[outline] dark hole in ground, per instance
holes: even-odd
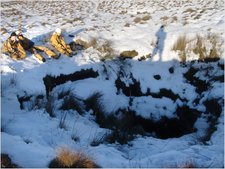
[[[186,106],[184,106],[182,107],[177,108],[176,112],[178,116],[178,118],[173,118],[163,117],[158,121],[156,121],[145,119],[139,116],[137,118],[138,123],[140,123],[146,132],[154,132],[158,138],[164,139],[176,137],[180,137],[186,134],[188,134],[196,131],[197,130],[193,127],[195,122],[200,114],[202,113],[194,109],[192,109]]]
[[[161,78],[161,76],[159,75],[155,75],[153,76],[156,80],[160,80]]]
[[[174,67],[170,67],[169,70],[169,71],[172,75],[174,72]]]
[[[122,109],[108,115],[103,111],[99,111],[95,114],[96,116],[96,122],[103,128],[107,128],[112,130],[112,133],[105,138],[106,141],[110,143],[118,142],[121,144],[125,144],[134,139],[136,135],[147,135],[150,133],[154,133],[157,138],[165,139],[169,138],[180,137],[186,134],[188,134],[196,131],[194,124],[199,116],[201,115],[201,112],[197,110],[189,108],[188,106],[178,107],[174,113],[178,116],[175,118],[169,118],[165,116],[158,120],[157,121],[152,119],[146,119],[138,115],[136,115],[137,113],[133,111],[128,109],[129,110]]]
[[[26,108],[26,109],[31,110],[35,108],[35,107],[37,108],[41,108],[43,105],[44,99],[44,95],[36,95],[38,96],[32,95],[27,95],[21,96],[17,95],[17,98],[20,104],[20,109],[22,110]],[[28,107],[27,103],[30,103]]]
[[[209,125],[205,134],[201,139],[201,141],[205,144],[207,144],[207,140],[208,141],[210,140],[212,135],[217,129],[218,120],[222,112],[223,103],[223,99],[221,99],[217,98],[219,99],[212,99],[206,100],[203,104],[205,105],[206,109],[206,113],[208,116],[208,121],[207,121]],[[221,104],[219,103],[221,100]]]
[[[17,98],[20,104],[20,109],[24,109],[24,107],[23,103],[29,101],[30,101],[30,100],[32,96],[23,96],[21,97],[17,95]]]

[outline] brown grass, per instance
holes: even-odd
[[[179,55],[182,62],[185,62],[186,60],[187,55],[186,54],[186,50],[185,50],[188,43],[188,41],[186,37],[186,35],[182,35],[184,36],[180,36],[175,43],[172,48],[172,50],[177,51],[179,51]]]
[[[186,9],[183,13],[192,13],[197,11],[191,8]]]
[[[172,50],[180,52],[179,53],[179,55],[182,61],[186,61],[187,53],[191,51],[192,51],[197,55],[199,56],[199,60],[214,59],[218,59],[221,54],[222,56],[223,49],[222,47],[223,43],[218,36],[219,35],[213,34],[209,34],[204,37],[205,36],[196,35],[196,37],[195,44],[191,45],[194,47],[190,47],[189,43],[191,43],[191,41],[188,41],[185,35],[179,37],[174,44],[172,48]],[[207,42],[211,44],[211,47],[207,49],[206,46]]]
[[[172,48],[172,50],[177,51],[185,51],[185,49],[187,45],[188,41],[186,35],[182,35],[184,36],[180,36],[175,43]]]
[[[197,35],[197,41],[195,46],[196,46],[193,50],[193,51],[195,54],[199,54],[200,61],[201,60],[203,60],[206,56],[206,48],[204,44],[204,40],[203,37],[202,37],[199,35]]]
[[[222,44],[219,44],[219,37],[217,35],[213,34],[209,34],[208,37],[207,37],[212,45],[212,48],[210,49],[209,58],[218,58],[221,53],[219,53],[218,48],[222,47]]]
[[[165,21],[169,19],[169,17],[168,16],[164,16],[160,18],[161,20]]]
[[[136,23],[140,23],[142,19],[140,17],[136,17],[133,21]]]
[[[72,151],[66,148],[61,148],[58,153],[56,158],[52,161],[51,162],[49,166],[51,168],[99,168],[99,166],[89,157],[83,153],[81,152],[75,153],[77,152],[72,152]]]
[[[174,22],[178,20],[177,16],[173,16],[172,19]]]
[[[120,57],[125,58],[132,58],[138,55],[138,52],[134,50],[130,51],[124,51],[120,53]]]
[[[90,47],[96,47],[97,41],[97,40],[98,39],[94,38],[89,42],[84,41],[81,39],[77,39],[75,42],[80,45],[84,47],[86,49]]]
[[[145,15],[142,19],[144,21],[146,21],[152,18],[151,17],[150,15]]]

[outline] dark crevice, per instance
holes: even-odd
[[[193,67],[190,67],[186,73],[185,72],[184,76],[190,84],[191,84],[196,87],[196,92],[200,94],[205,91],[207,91],[209,86],[210,86],[208,82],[207,84],[207,82],[200,79],[196,77],[195,76],[195,75],[199,70]]]
[[[210,140],[212,135],[217,129],[218,120],[222,112],[223,102],[221,104],[218,102],[222,99],[209,99],[211,100],[207,100],[202,104],[204,104],[206,108],[206,112],[205,112],[208,116],[207,122],[209,125],[206,131],[206,133],[201,139],[201,141],[205,144],[207,144],[207,140],[208,141]]]
[[[165,97],[169,98],[175,102],[178,98],[179,99],[184,102],[188,101],[187,100],[182,98],[177,94],[173,93],[173,91],[169,89],[162,88],[158,93],[155,93],[151,92],[149,88],[148,89],[146,93],[142,93],[141,89],[140,82],[132,77],[131,76],[132,84],[129,84],[129,86],[125,86],[127,85],[118,77],[115,82],[115,85],[117,89],[117,93],[119,94],[119,91],[122,91],[123,94],[128,97],[133,96],[135,97],[150,96],[154,98],[160,98]]]
[[[218,63],[218,68],[219,66],[221,70],[224,70],[224,63]]]
[[[17,98],[20,104],[20,108],[21,110],[25,108],[24,107],[23,103],[29,101],[31,101],[29,100],[33,97],[31,96],[21,96],[21,98],[18,94],[17,97]]]
[[[99,76],[98,72],[93,70],[94,69],[85,69],[87,70],[82,69],[82,70],[75,72],[71,74],[66,75],[62,74],[56,77],[54,76],[48,75],[45,77],[43,79],[45,85],[46,91],[46,93],[47,97],[52,90],[52,89],[58,85],[60,85],[66,83],[67,81],[71,81],[82,80],[88,78],[95,78]]]

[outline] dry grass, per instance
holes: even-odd
[[[130,23],[127,23],[123,26],[126,27],[130,27]]]
[[[195,40],[191,41],[187,40],[187,39],[186,35],[181,36],[177,39],[172,48],[172,50],[177,51],[178,51],[180,58],[182,61],[186,61],[186,59],[191,51],[193,51],[194,54],[198,55],[198,59],[203,61],[207,59],[217,59],[222,55],[223,51],[223,43],[218,36],[218,35],[213,34],[209,34],[205,36],[196,35],[196,36]]]
[[[182,35],[184,36],[180,36],[175,43],[172,48],[172,50],[180,52],[179,53],[179,55],[182,62],[185,62],[186,60],[187,55],[186,54],[186,49],[188,42],[186,35]]]
[[[61,148],[58,153],[56,158],[52,161],[51,162],[49,166],[51,168],[99,168],[99,166],[89,157],[83,153],[81,152],[75,153],[77,152],[73,152],[70,150],[65,148]]]
[[[193,18],[195,20],[200,19],[201,15],[202,14],[199,14]]]
[[[164,16],[160,18],[161,20],[165,21],[169,19],[169,17],[168,16]]]
[[[136,23],[140,23],[142,19],[140,17],[136,17],[133,21]]]
[[[191,8],[186,9],[183,13],[192,13],[197,11]]]
[[[138,52],[135,50],[131,50],[133,51],[124,51],[120,53],[120,57],[125,58],[132,58],[138,55]]]
[[[151,18],[151,16],[150,15],[146,15],[141,19],[144,21],[150,20]]]
[[[177,51],[185,51],[188,41],[186,35],[182,35],[184,36],[180,36],[175,43],[172,48],[172,50]]]
[[[100,39],[97,43],[96,48],[101,54],[102,55],[101,60],[111,60],[114,56],[114,51],[111,46],[112,46],[112,42],[108,40],[104,39]]]
[[[81,39],[77,39],[76,38],[75,43],[80,45],[84,47],[86,49],[92,47],[96,47],[97,43],[97,39],[95,38],[93,38],[88,42]]]
[[[172,19],[173,23],[174,22],[178,20],[177,16],[173,16]]]
[[[196,46],[193,50],[194,53],[199,55],[200,60],[203,60],[206,56],[206,48],[204,44],[204,40],[203,37],[202,37],[199,35],[198,34],[196,38],[197,38]]]
[[[223,51],[218,51],[218,47],[219,48],[223,50],[222,45],[223,47],[223,44],[219,42],[219,37],[217,35],[213,34],[208,34],[207,39],[208,37],[208,39],[212,45],[212,48],[210,50],[209,56],[207,57],[212,58],[218,58],[219,56],[220,55],[221,55]]]

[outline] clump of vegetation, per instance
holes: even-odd
[[[183,13],[192,13],[197,11],[191,8],[187,8]]]
[[[112,44],[109,40],[103,39],[99,39],[97,42],[97,44],[96,49],[100,52],[102,56],[101,59],[102,61],[106,60],[110,60],[113,59],[114,55],[114,51],[111,46]]]
[[[212,45],[211,50],[210,48],[209,58],[217,58],[219,57],[219,53],[220,55],[223,51],[218,52],[220,51],[217,49],[222,47],[222,45],[223,44],[219,43],[219,37],[217,35],[213,34],[209,34],[208,37],[207,37]]]
[[[120,53],[120,57],[125,58],[132,58],[138,55],[138,52],[135,50],[131,50],[133,51],[122,51],[124,52]]]
[[[172,50],[180,52],[179,53],[179,55],[182,62],[185,62],[186,60],[186,50],[185,50],[187,46],[188,42],[186,35],[182,35],[184,36],[180,36],[175,43],[172,48]]]
[[[140,17],[136,17],[133,21],[136,23],[140,23],[142,19]]]
[[[223,52],[222,43],[217,35],[213,34],[209,34],[206,36],[204,36],[196,35],[196,39],[191,41],[187,39],[186,35],[183,35],[179,37],[178,38],[174,44],[171,50],[178,51],[178,53],[182,62],[185,62],[187,59],[188,55],[192,50],[194,54],[198,55],[198,59],[202,61],[209,60],[214,60],[219,58],[219,57],[222,53]]]
[[[99,92],[96,92],[94,93],[88,97],[85,101],[85,103],[87,111],[89,111],[91,109],[94,111],[102,111],[101,100],[101,98],[103,94]]]
[[[75,42],[77,44],[83,47],[85,48],[83,49],[86,49],[92,47],[96,47],[97,43],[97,39],[95,38],[93,38],[89,41],[85,41],[81,39],[76,39]]]
[[[169,19],[169,17],[168,16],[164,16],[160,18],[161,20],[165,21]]]
[[[49,167],[50,168],[99,168],[99,166],[89,157],[85,154],[81,152],[74,152],[68,149],[64,148],[61,148],[57,154],[57,157],[50,162]]]
[[[151,19],[151,16],[149,15],[145,15],[145,16],[141,18],[143,19],[141,20],[146,21]]]
[[[79,114],[83,114],[84,110],[83,112],[84,106],[82,100],[81,100],[75,96],[71,94],[65,97],[64,98],[63,103],[60,109],[63,110],[76,110]]]
[[[123,26],[127,27],[130,27],[130,23],[127,23]]]
[[[206,57],[206,48],[203,41],[204,41],[202,37],[199,35],[197,35],[197,39],[196,46],[193,50],[193,52],[198,55],[199,55],[199,59],[202,60]]]
[[[148,14],[144,15],[143,17],[139,17],[139,16],[135,18],[134,17],[134,21],[133,19],[134,23],[137,23],[135,24],[140,23],[144,23],[144,22],[149,20],[150,18],[151,20],[151,16]],[[138,14],[140,14],[139,12]]]

